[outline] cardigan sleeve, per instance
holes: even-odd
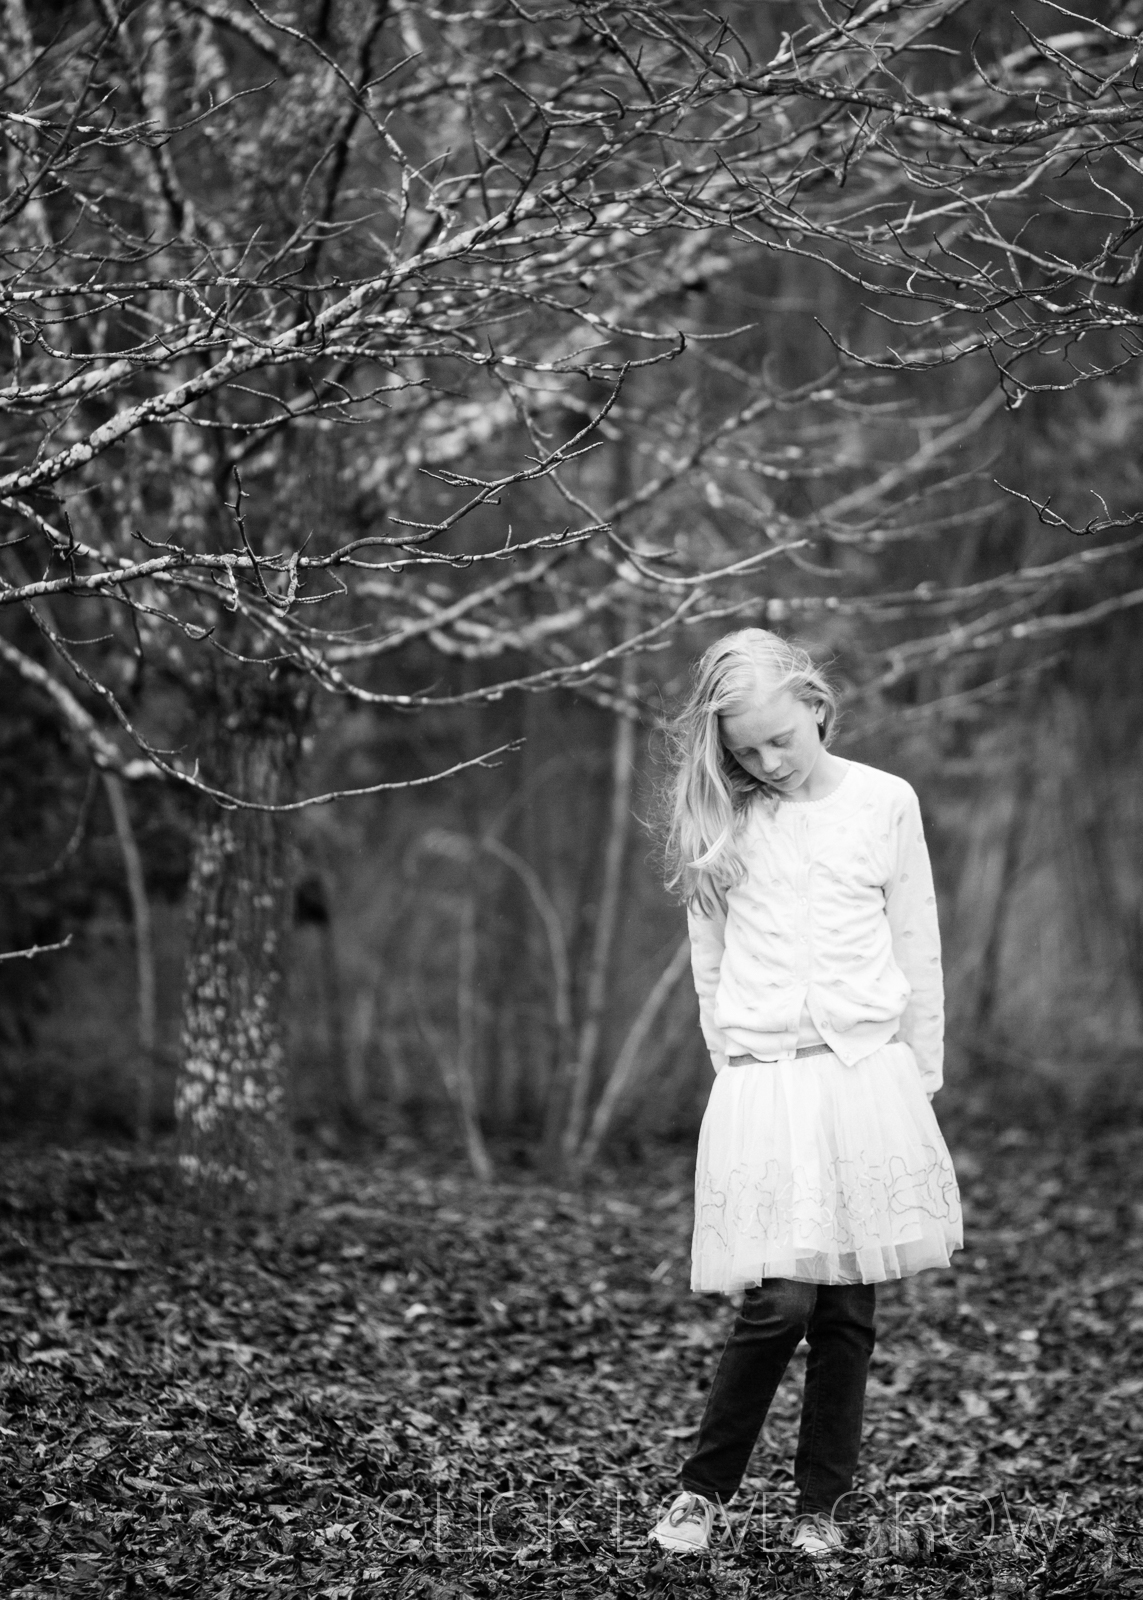
[[[895,864],[885,892],[894,955],[912,990],[902,1018],[899,1034],[914,1050],[925,1090],[931,1095],[943,1085],[944,1005],[940,937],[935,890],[917,795],[910,787],[897,815]]]
[[[726,1040],[714,1023],[714,1005],[724,947],[726,915],[724,910],[712,917],[688,906],[688,929],[690,937],[692,974],[699,1005],[700,1025],[716,1073],[727,1064],[728,1048]]]

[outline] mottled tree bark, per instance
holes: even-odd
[[[273,1211],[284,1202],[290,1188],[291,1142],[281,1014],[284,948],[291,923],[290,832],[286,815],[241,809],[213,809],[202,814],[195,844],[188,898],[189,931],[176,1111],[180,1166],[185,1182],[201,1208],[212,1212],[237,1205]],[[216,706],[215,770],[209,776],[236,796],[266,804],[283,804],[293,797],[303,706],[277,685],[232,684],[232,702]]]

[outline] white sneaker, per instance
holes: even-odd
[[[798,1517],[791,1541],[791,1548],[814,1558],[829,1556],[844,1548],[844,1535],[838,1524],[828,1514],[817,1513]]]
[[[676,1497],[668,1511],[648,1535],[649,1540],[655,1541],[665,1550],[681,1553],[699,1553],[708,1551],[715,1510],[714,1504],[699,1494],[683,1491]]]

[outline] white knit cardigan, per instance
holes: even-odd
[[[744,881],[727,891],[725,911],[713,917],[688,912],[693,970],[703,1032],[716,1072],[738,1053],[765,1060],[793,1055],[804,1013],[840,1060],[851,1066],[899,1034],[914,1050],[924,1087],[931,1095],[943,1081],[943,988],[935,891],[917,797],[910,785],[899,777],[850,761],[838,789],[820,801],[751,801],[736,840],[747,871]]]

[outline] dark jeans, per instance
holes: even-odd
[[[851,1490],[859,1451],[868,1365],[874,1345],[875,1288],[872,1284],[828,1285],[768,1278],[748,1290],[721,1357],[710,1392],[695,1449],[682,1468],[682,1487],[716,1501],[727,1502],[738,1488],[780,1380],[799,1341],[805,1336],[810,1346],[794,1472],[798,1515],[822,1512],[844,1519],[843,1499]]]

